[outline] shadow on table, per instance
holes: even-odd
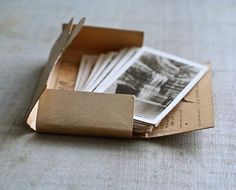
[[[70,135],[47,134],[45,133],[34,133],[30,141],[34,144],[38,144],[46,146],[60,147],[67,148],[65,147],[72,148],[76,148],[80,149],[81,148],[91,150],[113,150],[111,151],[119,150],[120,152],[122,146],[124,151],[138,151],[136,152],[144,151],[148,151],[149,147],[154,147],[158,151],[159,148],[164,148],[173,150],[178,149],[185,153],[190,154],[194,154],[194,151],[200,142],[199,140],[200,136],[196,133],[188,134],[182,134],[163,137],[158,138],[154,139],[123,139],[117,138],[95,137],[90,137]],[[144,150],[145,147],[148,150]]]

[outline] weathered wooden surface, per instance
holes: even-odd
[[[0,2],[0,127],[0,189],[103,189],[235,189],[236,183],[236,118],[235,84],[236,76],[236,1],[187,1],[129,1],[125,0],[121,1],[61,1],[12,1]],[[51,46],[60,31],[60,24],[73,16],[80,17],[87,16],[87,23],[94,25],[138,29],[145,31],[145,44],[199,62],[211,60],[213,71],[213,85],[215,108],[215,128],[196,132],[150,140],[132,140],[101,138],[91,138],[75,136],[50,135],[33,133],[23,125],[23,119],[31,100],[33,93]]]

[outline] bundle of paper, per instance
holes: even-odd
[[[74,90],[82,91],[127,94],[131,94],[135,96],[135,107],[133,133],[135,133],[144,135],[152,131],[153,128],[158,126],[161,120],[171,111],[202,77],[207,71],[208,67],[176,56],[146,47],[138,48],[134,47],[132,48],[125,48],[115,52],[110,52],[99,55],[83,55],[80,63],[76,82]]]

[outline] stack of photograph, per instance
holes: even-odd
[[[197,63],[147,47],[138,48],[134,47],[130,48],[125,48],[115,52],[109,52],[99,55],[83,55],[79,66],[77,78],[74,90],[78,91],[82,91],[118,94],[130,94],[135,96],[135,109],[134,116],[133,133],[139,135],[146,135],[152,131],[161,121],[184,97],[203,76],[208,69],[207,66]]]

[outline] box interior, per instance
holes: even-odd
[[[80,32],[69,46],[65,51],[62,56],[58,63],[54,66],[49,78],[48,88],[53,89],[69,90],[73,90],[75,83],[82,54],[97,55],[102,53],[106,53],[110,51],[117,51],[125,47],[141,47],[143,42],[143,33],[138,31],[132,31],[116,29],[104,28],[95,27],[91,26],[83,26]]]

